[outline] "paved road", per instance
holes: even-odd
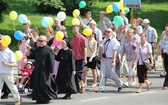
[[[161,78],[160,75],[162,69],[160,68],[161,66],[161,60],[157,61],[157,70],[155,71],[149,71],[148,73],[148,77],[151,82],[152,80],[152,86],[150,91],[147,91],[146,87],[144,84],[143,92],[138,94],[134,92],[137,90],[138,84],[136,86],[125,88],[119,93],[115,90],[117,90],[117,88],[115,85],[114,81],[113,81],[109,79],[106,86],[106,93],[97,93],[94,91],[98,90],[98,87],[94,88],[90,88],[89,86],[91,85],[91,76],[89,72],[89,77],[88,86],[86,89],[86,92],[83,94],[78,94],[72,95],[72,99],[66,100],[61,99],[62,96],[63,98],[63,95],[59,95],[58,97],[60,98],[57,99],[55,99],[50,102],[50,105],[168,105],[167,100],[168,95],[168,91],[164,90],[162,90],[162,86],[164,79],[165,78]],[[35,101],[33,101],[24,94],[21,94],[22,99],[23,97],[23,101],[22,105],[31,105],[35,104]],[[0,104],[1,105],[13,105],[13,99],[11,93],[9,99],[0,100],[2,101]],[[123,81],[126,81],[126,78],[122,78]]]

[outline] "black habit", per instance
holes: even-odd
[[[55,57],[56,60],[60,62],[59,65],[58,71],[56,79],[56,83],[58,87],[58,94],[67,94],[65,93],[73,94],[77,93],[79,89],[79,85],[76,75],[74,75],[72,74],[73,70],[77,70],[75,69],[75,65],[74,54],[72,50],[68,48],[69,49],[63,50],[65,49],[61,49],[57,55]]]
[[[50,73],[53,73],[54,68],[55,56],[54,52],[53,51],[50,47],[46,45],[47,46],[42,47],[38,47],[34,49],[29,58],[35,59],[35,67],[31,76],[32,77],[31,80],[32,86],[33,84],[32,100],[35,100],[40,103],[46,102],[54,98],[55,97],[57,97],[57,89],[56,84],[52,76],[50,76]]]

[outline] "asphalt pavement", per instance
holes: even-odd
[[[71,99],[65,100],[67,99],[62,99],[60,98],[64,96],[63,94],[59,95],[58,94],[58,98],[50,101],[49,105],[168,105],[167,100],[168,95],[168,91],[166,90],[162,90],[162,86],[164,81],[164,78],[159,76],[162,71],[162,62],[160,56],[158,61],[156,61],[156,71],[149,71],[148,74],[148,78],[152,83],[151,89],[152,90],[148,91],[147,90],[145,83],[143,87],[142,93],[135,93],[138,87],[138,83],[134,86],[129,86],[128,88],[124,87],[123,88],[121,92],[117,92],[117,88],[113,80],[109,79],[108,80],[106,86],[106,92],[104,93],[96,93],[95,91],[99,90],[98,89],[98,87],[94,88],[90,88],[90,87],[92,84],[92,77],[91,72],[88,72],[88,85],[86,89],[86,92],[82,94],[75,94],[71,96]],[[34,105],[35,103],[35,101],[30,98],[25,95],[27,94],[20,94],[23,100],[22,105]],[[0,105],[14,105],[14,101],[11,94],[10,95],[8,99],[2,99],[0,103]],[[126,78],[122,78],[122,81],[125,82],[126,80]]]

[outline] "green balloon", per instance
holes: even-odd
[[[79,6],[81,8],[85,8],[86,4],[86,2],[84,1],[80,1]]]
[[[130,9],[128,8],[127,7],[125,11],[123,12],[128,13],[129,13]]]
[[[115,16],[113,20],[114,20],[115,27],[116,26],[118,27],[123,24],[123,18],[120,16]]]

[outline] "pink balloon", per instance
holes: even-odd
[[[62,43],[62,39],[61,41],[57,41],[55,38],[53,41],[53,45],[58,46]]]

